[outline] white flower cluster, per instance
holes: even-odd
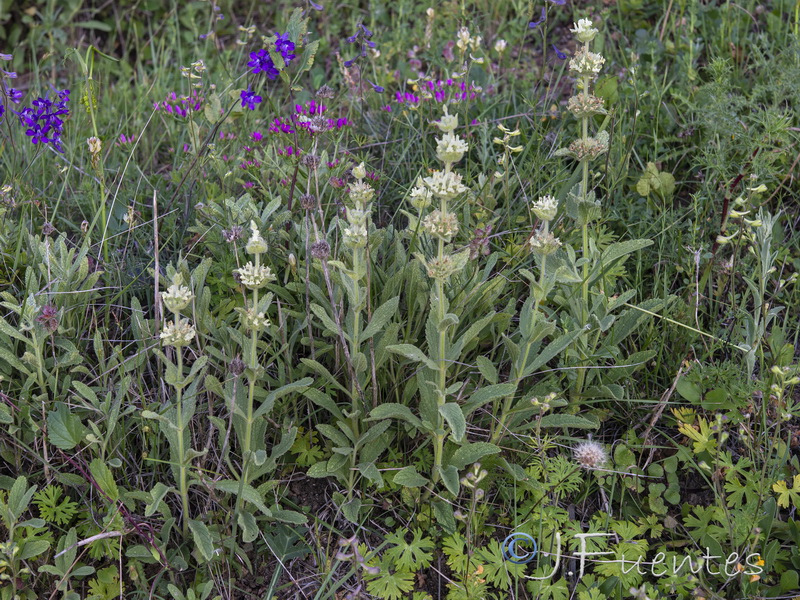
[[[256,290],[262,288],[275,279],[275,277],[268,266],[259,265],[257,266],[249,262],[243,267],[234,271],[234,273],[237,273],[242,284],[250,290]]]
[[[580,76],[594,75],[600,72],[602,66],[605,62],[605,58],[599,54],[593,53],[584,48],[576,52],[575,56],[570,60],[569,67],[570,71]]]
[[[475,52],[479,48],[482,41],[482,36],[477,36],[473,37],[466,26],[459,29],[457,35],[456,46],[464,53],[468,48]]]
[[[178,273],[173,279],[173,283],[166,291],[161,293],[161,297],[164,304],[169,311],[174,313],[178,313],[187,307],[194,297],[193,293],[191,292],[190,288],[181,285],[181,277]]]
[[[447,104],[443,105],[444,113],[439,121],[434,121],[434,125],[440,129],[438,130],[446,133],[449,131],[455,131],[455,128],[458,127],[458,115],[452,115],[447,112]]]
[[[250,224],[251,230],[251,236],[246,246],[246,251],[250,254],[258,255],[267,251],[267,244],[261,235],[257,225],[253,220]]]
[[[444,163],[453,164],[459,162],[468,148],[468,144],[458,136],[451,131],[446,133],[442,138],[437,139],[437,157]]]
[[[189,323],[188,319],[179,319],[175,321],[169,321],[167,325],[161,333],[160,338],[166,346],[180,347],[188,345],[195,338],[195,331],[193,326]]]
[[[441,199],[450,200],[462,194],[467,191],[467,187],[462,184],[462,175],[452,172],[435,171],[432,175],[424,179],[425,184],[430,190],[433,195]]]
[[[540,256],[547,256],[557,251],[562,245],[561,241],[550,232],[541,228],[531,237],[528,243],[532,252]]]
[[[411,198],[410,202],[414,208],[421,212],[430,206],[432,201],[433,195],[430,189],[426,187],[422,178],[419,178],[415,187],[411,190],[410,194]]]
[[[543,221],[552,221],[555,217],[557,212],[558,204],[557,200],[552,196],[547,195],[542,197],[537,201],[532,204],[532,210],[537,217]]]
[[[574,33],[577,40],[583,43],[587,43],[592,41],[598,33],[597,29],[592,27],[592,21],[588,19],[580,19],[577,24],[574,24],[574,28],[569,30]]]
[[[346,246],[354,249],[366,247],[368,240],[368,227],[370,211],[369,202],[373,199],[375,191],[364,179],[367,173],[363,162],[353,168],[352,172],[357,181],[349,186],[349,196],[354,206],[347,210],[347,226],[343,231],[343,241]]]
[[[456,215],[450,212],[444,213],[437,209],[430,213],[423,221],[423,225],[428,233],[435,237],[440,237],[446,241],[450,241],[451,238],[458,233],[459,229],[458,221]]]
[[[237,308],[241,322],[248,331],[254,331],[258,333],[266,328],[270,325],[270,320],[266,317],[264,312],[258,312],[252,308],[246,310],[242,308]]]

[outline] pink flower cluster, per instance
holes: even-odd
[[[421,90],[417,93],[396,91],[395,96],[395,101],[399,104],[410,104],[415,105],[424,100],[433,100],[437,102],[472,100],[476,98],[477,94],[472,85],[468,85],[464,82],[457,83],[450,79],[445,80],[430,80],[420,83]],[[391,112],[391,105],[386,105],[384,109]]]
[[[204,99],[202,95],[198,94],[197,90],[194,90],[190,96],[180,96],[173,92],[169,93],[163,102],[154,102],[154,109],[185,118],[191,112],[196,112],[201,109]]]
[[[312,122],[310,119],[322,116],[327,110],[327,106],[323,104],[318,104],[314,99],[309,102],[295,105],[295,114],[288,119],[284,120],[276,117],[269,127],[269,131],[273,133],[293,133],[301,129],[306,131],[312,135],[319,132],[318,128],[320,124],[316,120]],[[321,121],[325,131],[340,130],[345,127],[351,125],[350,121],[345,117],[335,118],[327,117]]]

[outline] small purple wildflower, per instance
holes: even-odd
[[[5,111],[5,107],[3,103],[1,101],[0,103],[0,117],[2,117],[4,115]]]
[[[566,0],[550,0],[548,1],[555,5],[562,6],[566,4]]]
[[[317,3],[310,0],[309,1],[309,5],[310,3],[311,7],[318,11],[322,11],[323,10],[323,6],[322,5]]]
[[[262,49],[255,52],[251,52],[250,55],[251,60],[247,63],[252,69],[253,74],[265,73],[270,80],[278,78],[279,72],[275,66],[271,57],[266,49]]]
[[[14,88],[8,88],[7,94],[10,100],[16,104],[17,104],[21,101],[23,96],[23,92]]]
[[[14,57],[10,54],[8,54],[0,53],[0,60],[10,60]]]
[[[566,54],[562,52],[553,44],[552,47],[555,52],[557,57],[561,60],[565,60],[567,58]]]
[[[198,94],[197,90],[193,90],[191,96],[179,96],[176,92],[172,92],[167,95],[164,101],[160,102],[154,102],[153,106],[155,110],[162,110],[168,114],[174,115],[180,117],[187,117],[190,113],[199,111],[202,107],[204,100],[203,96]]]
[[[241,94],[241,98],[242,106],[251,109],[249,110],[254,110],[256,104],[262,103],[262,97],[256,94],[249,88],[246,90],[242,90]]]
[[[32,102],[32,107],[27,107],[19,111],[14,111],[19,117],[21,124],[27,127],[26,135],[30,137],[33,144],[50,144],[57,152],[64,153],[60,138],[63,131],[63,121],[61,117],[69,115],[69,110],[67,106],[70,91],[66,89],[57,93],[58,101],[50,100],[47,96],[38,98]]]
[[[541,10],[541,15],[539,20],[530,22],[528,27],[532,29],[537,27],[543,23],[546,19],[546,10],[543,6]]]
[[[373,82],[367,79],[366,81],[370,84],[377,93],[383,93],[385,90],[385,88],[376,84]]]
[[[375,48],[377,44],[369,39],[373,36],[373,32],[364,26],[363,23],[359,23],[355,33],[346,39],[348,43],[359,45],[359,54],[353,58],[344,62],[344,67],[350,67],[361,58],[365,58],[367,55],[367,48]]]
[[[287,32],[278,36],[275,42],[276,50],[280,53],[283,58],[285,65],[287,65],[297,56],[291,52],[295,50],[295,45],[289,38],[288,32]]]

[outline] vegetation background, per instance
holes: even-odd
[[[0,598],[346,599],[507,598],[791,598],[800,595],[800,467],[798,182],[800,71],[800,4],[791,1],[541,0],[186,2],[155,0],[0,0]],[[604,533],[588,549],[608,553],[577,575],[578,533]],[[536,539],[538,554],[525,543],[509,548],[508,536],[522,533]],[[580,40],[583,18],[599,30],[589,43]],[[591,49],[597,71],[572,61]],[[672,573],[686,556],[701,562]],[[581,98],[594,109],[575,112]]]

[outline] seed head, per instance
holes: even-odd
[[[316,96],[323,99],[330,99],[334,97],[335,93],[333,89],[329,86],[325,84],[317,91]]]
[[[299,200],[301,207],[305,210],[313,210],[316,206],[317,202],[315,196],[311,194],[304,194],[300,196]]]
[[[327,260],[330,254],[330,246],[328,242],[324,240],[321,240],[311,245],[311,253],[312,257],[318,259],[323,260]]]
[[[580,466],[586,469],[596,469],[607,463],[608,457],[602,445],[596,442],[590,440],[578,444],[573,450],[574,459]]]
[[[243,226],[235,225],[230,228],[222,231],[223,238],[227,243],[231,243],[240,239],[241,239],[243,231]]]
[[[231,374],[237,377],[243,373],[246,367],[245,363],[239,357],[235,357],[229,364],[228,369]]]
[[[312,154],[306,154],[300,159],[300,164],[312,170],[316,170],[320,163],[320,157],[316,155]]]

